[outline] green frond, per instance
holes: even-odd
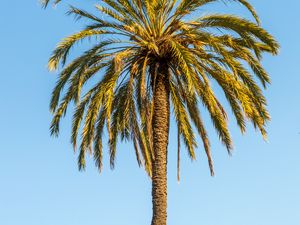
[[[79,171],[85,170],[86,166],[86,162],[85,158],[86,154],[86,148],[82,146],[80,149],[80,151],[78,157],[78,167]]]
[[[121,15],[114,11],[109,8],[103,6],[97,5],[96,4],[96,8],[104,14],[105,14],[111,17],[111,18],[116,20],[120,22],[125,22],[125,18]]]
[[[190,124],[190,120],[185,107],[182,98],[177,94],[179,94],[176,90],[176,88],[172,82],[170,82],[170,90],[172,102],[173,103],[174,111],[177,123],[179,128],[179,132],[182,136],[184,140],[185,145],[187,146],[189,155],[192,160],[196,159],[195,153],[194,150],[197,146],[192,128]]]
[[[188,113],[189,113],[191,120],[196,128],[202,140],[203,146],[205,150],[207,157],[210,170],[211,176],[214,176],[214,170],[213,161],[212,159],[210,145],[207,133],[204,127],[203,121],[202,121],[199,109],[198,110],[198,105],[197,98],[195,94],[196,93],[187,92],[183,85],[179,79],[177,79],[177,84],[179,88],[179,91],[182,93],[183,99],[186,104]],[[178,156],[180,153],[180,137],[178,137]]]
[[[248,87],[247,87],[238,80],[232,78],[232,76],[222,69],[216,65],[214,65],[214,70],[215,68],[216,72],[208,68],[205,68],[209,74],[211,74],[216,80],[222,88],[226,94],[227,90],[232,90],[234,95],[235,95],[235,98],[239,100],[240,104],[240,105],[245,113],[246,117],[250,119],[253,123],[256,128],[257,125],[261,131],[261,132],[264,136],[265,130],[264,131],[265,122],[268,120],[261,116],[257,116],[262,113],[266,115],[268,115],[267,111],[265,111],[263,104],[263,102],[258,101],[257,104],[255,98],[251,91],[249,91]],[[218,75],[222,73],[222,76]]]
[[[80,18],[85,18],[91,20],[93,22],[97,22],[101,24],[105,23],[107,22],[98,17],[84,10],[79,9],[73,6],[70,6],[70,8],[68,12],[67,11],[67,15],[74,15],[77,20],[82,19]]]
[[[228,151],[228,153],[230,153],[233,147],[232,145],[232,141],[230,136],[228,128],[227,119],[221,106],[218,102],[208,82],[202,82],[201,78],[196,78],[197,83],[196,90],[197,93],[203,104],[207,109],[208,110],[211,117],[212,122],[222,142],[226,147]]]
[[[109,146],[110,161],[110,165],[111,169],[114,169],[115,165],[116,151],[117,143],[118,139],[118,135],[117,124],[113,124],[111,127],[110,131]]]
[[[89,103],[92,95],[95,89],[92,89],[86,94],[82,100],[77,106],[73,115],[72,128],[71,142],[73,145],[74,150],[76,150],[77,144],[77,139],[79,130],[85,111],[86,107]]]
[[[146,171],[151,178],[152,176],[152,157],[151,150],[147,144],[146,139],[147,138],[144,134],[143,132],[138,125],[137,116],[135,112],[135,105],[132,99],[131,102],[131,106],[130,121],[133,138],[137,140],[141,151],[143,156],[144,162],[144,166]]]
[[[181,17],[190,14],[198,9],[203,6],[207,4],[215,2],[219,2],[221,0],[182,0],[176,10],[175,15]],[[260,24],[260,21],[258,16],[256,12],[252,6],[248,1],[244,0],[227,0],[223,1],[221,1],[225,3],[228,1],[233,1],[238,2],[247,8],[248,10],[252,15],[258,24]]]
[[[62,64],[63,65],[64,65],[66,61],[67,57],[72,46],[77,42],[85,38],[102,34],[106,34],[109,32],[102,30],[98,30],[86,29],[88,30],[83,30],[68,37],[62,40],[58,45],[54,51],[50,59],[49,60],[48,67],[50,71],[58,69],[58,65],[61,60]]]
[[[202,120],[200,116],[200,112],[197,106],[197,100],[195,96],[190,96],[186,99],[188,111],[191,118],[202,140],[204,149],[206,153],[210,170],[211,176],[214,176],[214,169],[213,162],[211,154],[211,150],[209,141],[207,133],[204,127],[204,125]]]
[[[94,138],[94,156],[95,164],[99,171],[100,172],[102,171],[102,167],[103,163],[102,162],[103,154],[103,150],[102,139],[103,131],[105,123],[105,111],[102,109],[99,114],[96,124],[96,132]]]
[[[113,72],[115,71],[113,69],[114,67],[112,63],[108,68],[106,72],[105,76],[99,84],[92,97],[91,98],[89,106],[87,110],[87,111],[82,132],[82,142],[83,146],[87,148],[91,148],[92,144],[93,136],[94,138],[95,124],[101,107],[105,107],[106,95],[107,91],[109,91],[114,88],[118,78],[118,74]]]
[[[266,44],[271,47],[272,51],[273,54],[277,54],[279,46],[275,39],[265,30],[257,25],[245,19],[232,15],[220,15],[214,14],[216,15],[210,15],[202,17],[198,20],[199,22],[199,27],[216,27],[224,29],[229,29],[233,31],[234,31],[242,36],[244,33],[248,33],[256,37]]]
[[[256,21],[259,26],[260,24],[261,23],[258,15],[255,10],[249,2],[245,0],[234,0],[232,1],[237,1],[239,2],[247,8],[252,15]]]
[[[136,137],[133,136],[132,138],[135,151],[136,157],[138,164],[139,167],[141,167],[142,163],[140,152],[138,145],[138,143]]]

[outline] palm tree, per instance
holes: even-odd
[[[255,18],[255,22],[233,15],[217,14],[198,16],[195,12],[202,7],[217,0],[132,0],[102,0],[103,4],[95,6],[102,17],[74,7],[70,8],[69,14],[75,15],[77,19],[84,18],[91,22],[84,29],[62,40],[55,49],[49,61],[49,70],[55,70],[62,66],[57,83],[53,91],[50,108],[54,114],[51,126],[51,135],[58,135],[60,121],[73,101],[76,105],[73,117],[71,141],[76,150],[78,136],[81,131],[78,161],[79,169],[84,169],[86,164],[85,157],[87,153],[93,154],[96,165],[101,173],[102,167],[102,138],[105,128],[109,134],[110,164],[114,169],[117,143],[119,139],[132,141],[138,164],[144,167],[147,173],[152,179],[153,214],[152,225],[166,225],[167,217],[167,163],[170,110],[172,106],[178,129],[178,163],[180,150],[180,140],[184,143],[191,159],[195,159],[195,149],[197,145],[192,127],[194,126],[202,139],[203,147],[207,155],[211,176],[214,172],[209,140],[198,106],[200,102],[207,109],[220,140],[230,153],[232,149],[232,143],[227,124],[227,114],[212,89],[211,82],[215,82],[222,89],[235,117],[238,126],[243,133],[246,129],[246,118],[266,137],[265,126],[270,117],[266,108],[266,100],[261,90],[271,81],[261,64],[262,52],[277,54],[279,46],[272,36],[260,26],[259,19],[251,5],[245,0],[235,0],[247,8]],[[74,59],[68,60],[69,53],[74,44],[87,38],[93,46]],[[92,79],[97,83],[93,86],[85,84]],[[192,15],[197,18],[189,20],[185,18]],[[82,90],[84,86],[88,89],[84,94]]]

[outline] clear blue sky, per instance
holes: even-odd
[[[0,86],[0,224],[7,225],[145,225],[151,222],[151,184],[143,170],[137,167],[131,145],[125,144],[119,145],[117,159],[116,170],[110,171],[106,162],[103,174],[99,176],[90,159],[86,173],[77,172],[76,158],[69,143],[70,119],[69,114],[62,124],[62,132],[58,139],[51,138],[48,130],[51,117],[48,106],[51,91],[55,83],[56,76],[48,72],[46,68],[47,60],[56,43],[63,37],[79,29],[82,25],[74,23],[73,18],[65,16],[65,3],[54,9],[41,10],[37,0],[27,1],[11,1],[1,1],[0,28],[0,63],[1,67]],[[176,138],[173,126],[170,137],[168,221],[170,225],[300,225],[300,94],[299,57],[300,47],[299,40],[300,2],[295,0],[271,1],[251,0],[262,19],[263,26],[277,38],[282,46],[278,57],[265,56],[264,64],[272,77],[272,85],[266,92],[273,121],[268,126],[269,140],[265,143],[250,125],[246,135],[240,135],[233,119],[231,119],[232,135],[235,140],[235,151],[232,157],[228,157],[224,148],[220,145],[207,116],[205,116],[212,144],[217,177],[210,177],[203,149],[199,149],[197,162],[191,163],[184,152],[182,164],[182,180],[179,186],[176,180]],[[245,12],[237,7],[227,8],[220,3],[205,9],[221,12]]]

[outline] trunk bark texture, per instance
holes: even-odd
[[[169,85],[169,76],[168,69],[166,65],[163,64],[159,66],[158,71],[156,78],[154,82],[154,91],[153,95],[154,101],[154,107],[152,124],[153,132],[153,144],[154,154],[155,158],[152,164],[152,194],[153,210],[152,225],[167,225],[167,154],[169,129],[170,109],[170,102],[169,98],[170,94]]]

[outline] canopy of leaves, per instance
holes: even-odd
[[[266,100],[260,87],[266,87],[271,80],[261,64],[262,53],[266,52],[274,55],[278,53],[279,45],[269,33],[260,26],[258,17],[251,5],[245,0],[227,0],[227,2],[239,2],[249,10],[256,22],[253,22],[235,15],[217,14],[198,16],[190,21],[185,18],[209,3],[220,2],[216,0],[103,0],[100,5],[96,5],[97,13],[93,14],[74,7],[70,8],[69,13],[78,19],[85,18],[89,23],[84,29],[63,39],[55,49],[49,61],[49,70],[55,70],[62,66],[57,83],[53,91],[50,107],[54,114],[51,129],[52,135],[58,135],[60,121],[73,101],[77,105],[73,115],[72,142],[76,150],[80,131],[79,157],[78,161],[80,170],[85,168],[85,157],[87,153],[93,154],[96,165],[101,172],[102,166],[102,141],[104,129],[108,130],[111,167],[114,167],[118,139],[132,141],[139,165],[144,167],[151,177],[151,165],[154,160],[152,144],[152,137],[153,85],[157,75],[157,68],[160,63],[167,63],[170,77],[170,95],[175,118],[178,126],[179,138],[183,140],[191,159],[195,159],[196,140],[193,127],[197,131],[203,142],[203,148],[207,155],[211,174],[214,174],[209,141],[199,107],[199,102],[207,109],[216,131],[230,154],[232,142],[228,127],[227,114],[215,94],[210,82],[215,81],[223,91],[235,117],[241,132],[245,132],[247,119],[266,137],[265,126],[270,117],[266,108]],[[68,60],[69,53],[73,46],[87,38],[92,47],[76,58]],[[83,93],[82,89],[91,78],[95,81],[95,85]],[[46,0],[44,6],[50,2]]]

